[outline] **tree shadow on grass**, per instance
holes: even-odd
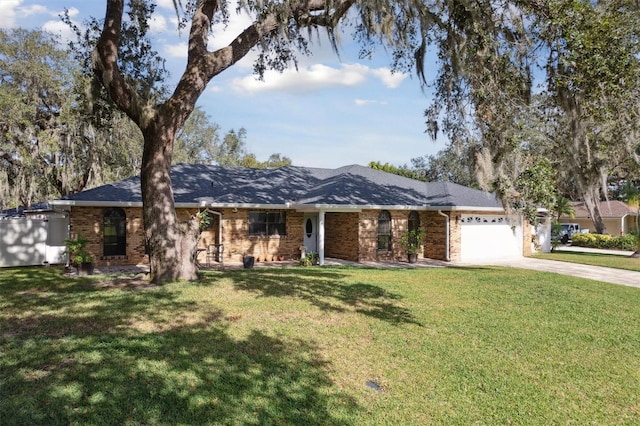
[[[95,290],[86,282],[78,280],[72,289],[52,279],[52,287],[61,286],[61,292],[49,289],[47,299],[32,299],[32,310],[22,310],[13,305],[3,313],[0,335],[0,418],[4,424],[267,424],[344,425],[358,408],[356,401],[333,386],[328,372],[331,366],[321,358],[314,344],[303,340],[276,338],[254,330],[241,339],[231,336],[223,312],[212,307],[205,310],[195,302],[179,300],[177,292],[159,288],[136,292]],[[12,299],[22,300],[21,291],[29,290],[24,282],[19,290],[0,286],[0,302]]]
[[[236,288],[258,294],[264,297],[289,297],[304,300],[322,310],[337,312],[355,311],[364,315],[370,316],[389,323],[398,324],[404,323],[421,325],[415,318],[409,309],[402,306],[401,301],[402,297],[379,286],[366,283],[347,283],[343,281],[347,275],[339,272],[335,269],[329,270],[321,268],[274,268],[272,269],[236,270],[223,272],[216,276],[232,280]]]

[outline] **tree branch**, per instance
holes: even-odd
[[[108,93],[114,103],[137,124],[141,125],[141,103],[134,91],[126,81],[119,70],[117,62],[118,56],[118,47],[121,35],[121,28],[124,9],[124,0],[107,0],[107,5],[104,26],[93,53],[92,62],[94,73]]]

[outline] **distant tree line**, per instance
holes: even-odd
[[[89,62],[77,60],[89,52],[81,49],[77,42],[70,47],[64,47],[56,37],[43,31],[19,29],[9,30],[0,29],[0,110],[4,112],[0,117],[0,209],[8,208],[61,197],[109,182],[139,174],[142,157],[143,138],[139,129],[127,116],[112,105],[108,98],[92,96],[92,75],[90,69],[83,69],[81,65]],[[272,168],[291,164],[291,159],[274,153],[265,161],[260,161],[247,149],[245,129],[231,130],[223,135],[219,125],[197,106],[177,136],[172,160],[174,164],[181,162],[264,168]]]

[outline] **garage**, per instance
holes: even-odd
[[[515,222],[511,222],[506,215],[461,215],[461,241],[460,246],[462,262],[469,262],[509,258],[521,257],[523,253],[523,242],[522,227]]]

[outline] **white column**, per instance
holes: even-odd
[[[325,211],[320,211],[318,215],[318,244],[319,264],[324,266],[325,252],[324,248],[325,246]]]

